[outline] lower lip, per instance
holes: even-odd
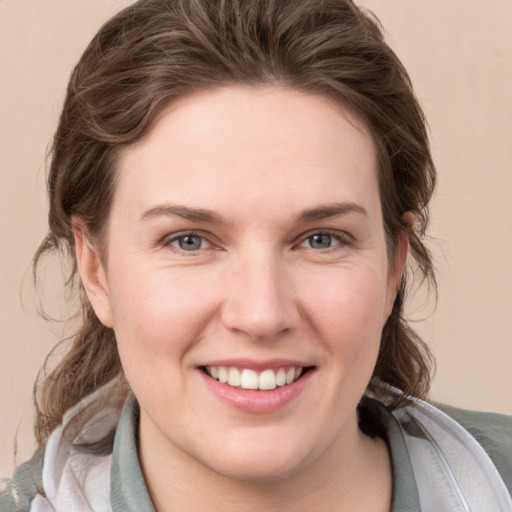
[[[221,400],[231,406],[244,412],[257,413],[265,413],[277,411],[285,407],[293,401],[301,394],[314,371],[311,370],[307,372],[296,381],[291,384],[275,388],[274,390],[263,391],[242,389],[223,384],[207,375],[203,371],[198,370],[201,374],[205,383],[210,391]]]

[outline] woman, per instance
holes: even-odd
[[[32,460],[19,468],[0,496],[2,510],[148,510],[346,510],[376,511],[512,510],[511,419],[444,408],[447,414],[424,402],[430,383],[431,355],[403,318],[407,255],[412,257],[422,278],[434,284],[432,264],[423,240],[435,176],[422,113],[401,63],[383,40],[376,21],[348,1],[272,0],[141,0],[112,18],[93,39],[72,75],[54,144],[48,186],[50,194],[50,231],[34,260],[53,250],[68,250],[76,267],[71,280],[83,297],[83,324],[69,352],[41,384],[37,397],[36,435],[41,447]]]

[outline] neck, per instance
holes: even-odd
[[[162,451],[159,442],[155,443],[158,433],[140,434],[140,458],[149,492],[158,512],[176,510],[220,512],[241,512],[315,510],[388,512],[390,508],[392,483],[391,470],[387,447],[382,439],[366,437],[355,425],[346,436],[337,438],[329,450],[307,467],[281,478],[261,480],[241,480],[223,475],[205,466],[171,444],[168,450]],[[141,418],[141,428],[145,424]]]

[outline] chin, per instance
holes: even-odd
[[[201,461],[216,473],[233,480],[260,483],[285,480],[299,473],[315,458],[311,455],[298,448],[302,444],[292,443],[286,443],[278,440],[274,443],[255,443],[231,446],[212,459],[209,465],[206,460]]]

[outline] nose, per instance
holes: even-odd
[[[295,328],[300,320],[299,310],[294,295],[290,277],[283,263],[279,261],[277,257],[253,256],[238,261],[228,281],[222,312],[222,320],[225,327],[231,331],[244,334],[252,339],[265,340],[274,340],[280,335]]]

